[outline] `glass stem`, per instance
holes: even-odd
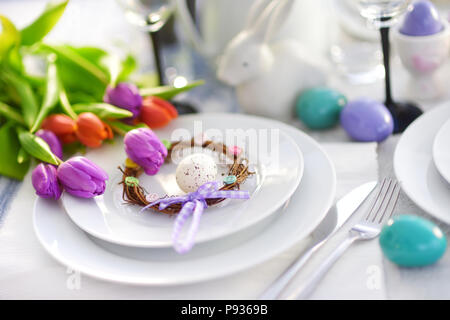
[[[393,104],[393,101],[391,93],[390,70],[390,55],[389,32],[389,27],[381,27],[380,30],[382,48],[384,65],[385,71],[385,99],[386,99],[385,103],[388,108]]]
[[[164,83],[164,78],[160,52],[160,44],[158,35],[159,31],[155,31],[157,32],[150,32],[150,35],[152,43],[153,51],[155,62],[156,70],[157,72],[159,85],[163,85]]]

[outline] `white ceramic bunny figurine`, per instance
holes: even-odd
[[[325,84],[326,78],[325,63],[316,57],[309,56],[306,51],[298,42],[291,39],[285,39],[273,42],[273,37],[283,24],[291,10],[294,0],[257,0],[249,14],[247,25],[227,46],[224,53],[219,62],[217,77],[228,84],[236,87],[236,92],[239,103],[245,112],[260,115],[285,121],[289,121],[293,117],[295,101],[300,92],[306,88]]]

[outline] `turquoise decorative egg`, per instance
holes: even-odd
[[[429,265],[435,263],[444,253],[446,249],[447,243],[446,237],[437,225],[421,217],[410,215],[399,215],[388,221],[388,223],[384,226],[380,235],[379,242],[384,255],[391,261],[399,266],[412,267],[417,267]]]
[[[332,127],[337,124],[341,110],[346,105],[347,101],[346,97],[339,92],[329,88],[323,87],[317,87],[315,88],[309,89],[303,92],[299,97],[296,104],[296,112],[299,119],[308,127],[312,129],[324,129]]]

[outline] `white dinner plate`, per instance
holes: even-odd
[[[201,127],[202,132],[206,132],[208,136],[215,135],[217,140],[225,142],[231,140],[233,144],[247,150],[249,160],[254,164],[250,169],[256,174],[249,176],[240,189],[250,191],[250,200],[227,200],[217,205],[208,207],[202,215],[200,226],[195,238],[196,244],[228,236],[245,229],[267,218],[286,202],[298,186],[303,173],[304,163],[303,157],[297,145],[290,136],[280,130],[271,133],[255,121],[256,127],[234,116],[207,117],[195,115],[196,116],[182,116],[162,130],[155,131],[161,139],[178,140],[176,136],[182,132],[191,135]],[[160,214],[149,210],[142,212],[140,206],[126,204],[122,197],[123,189],[121,184],[122,174],[117,168],[126,158],[122,141],[117,140],[115,144],[90,152],[86,156],[106,170],[110,177],[104,195],[89,199],[78,198],[66,193],[61,197],[64,208],[75,224],[88,233],[100,239],[125,246],[155,248],[168,247],[172,246],[172,231],[175,219],[173,215]],[[157,175],[151,176],[143,174],[139,177],[141,185],[149,192],[155,193],[160,197],[184,194],[177,185],[175,176],[176,164],[168,163],[163,165]],[[233,131],[244,127],[256,135],[248,133],[248,139],[235,140],[234,133],[238,132],[242,139],[246,132]],[[222,173],[217,175],[220,183],[228,170],[226,165],[220,165]],[[182,238],[189,228],[185,226]],[[208,151],[200,148],[195,152]],[[191,137],[184,137],[185,141]]]
[[[410,125],[403,134],[399,141],[394,154],[394,171],[404,191],[413,202],[436,218],[450,224],[450,186],[441,176],[435,166],[432,157],[433,142],[437,133],[440,128],[450,116],[450,102],[445,104],[430,111],[424,114]]]
[[[434,140],[433,149],[433,159],[437,169],[444,179],[450,184],[450,117],[448,119],[442,126],[439,130]]]
[[[311,138],[297,129],[276,121],[243,115],[230,115],[204,114],[190,117],[205,120],[233,117],[233,121],[245,127],[268,128],[280,128],[292,137],[303,153],[305,166],[303,177],[299,187],[285,206],[277,211],[272,219],[267,219],[253,228],[251,234],[243,241],[233,243],[234,236],[226,241],[218,240],[198,245],[185,255],[179,255],[167,248],[153,249],[123,247],[103,242],[89,236],[75,225],[56,202],[40,198],[36,201],[33,216],[35,232],[40,242],[50,255],[63,264],[90,276],[106,280],[125,283],[145,285],[177,285],[209,280],[236,273],[266,261],[283,252],[308,236],[325,216],[334,199],[336,183],[335,171],[331,162],[321,147]],[[246,230],[238,234],[242,238],[247,234]]]

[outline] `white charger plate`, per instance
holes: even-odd
[[[262,154],[270,147],[271,137],[267,137],[268,147],[263,136],[258,138],[257,144],[252,146],[244,139],[237,141],[233,139],[233,143],[248,151],[248,156],[256,164],[250,169],[256,173],[250,176],[241,187],[241,190],[248,190],[251,196],[249,200],[227,200],[217,205],[208,207],[203,214],[195,240],[196,244],[218,239],[222,237],[229,236],[258,223],[272,214],[287,201],[299,185],[303,173],[304,161],[300,149],[289,135],[279,130],[277,140],[278,148],[263,158]],[[89,199],[78,198],[65,193],[62,198],[63,206],[73,222],[86,232],[102,240],[121,245],[135,247],[159,248],[172,246],[172,231],[174,223],[174,216],[154,212],[150,210],[142,212],[140,206],[126,204],[122,197],[123,189],[119,184],[123,174],[116,168],[126,157],[122,140],[114,144],[91,152],[85,155],[106,170],[110,177],[104,195]],[[195,130],[194,126],[201,126],[203,131],[214,129],[216,135],[220,131],[225,141],[232,138],[233,133],[226,135],[226,130],[234,130],[243,128],[245,123],[236,120],[236,116],[222,115],[218,118],[193,115],[195,116],[181,116],[164,129],[156,131],[161,139],[173,140],[175,135],[182,130],[191,135]],[[176,164],[169,163],[162,166],[160,172],[154,176],[140,175],[140,184],[148,191],[156,193],[158,197],[183,194],[176,182],[175,174]],[[227,173],[227,168],[224,164],[221,168],[223,175]],[[253,125],[245,125],[246,130],[253,128]],[[223,177],[220,173],[217,179],[220,183]],[[182,238],[189,228],[185,227],[182,234]]]
[[[450,117],[448,119],[442,126],[439,130],[434,140],[433,149],[433,159],[437,169],[444,179],[450,184]]]
[[[277,211],[277,214],[252,228],[251,237],[245,237],[246,231],[239,233],[241,239],[232,241],[238,237],[232,237],[226,241],[214,241],[198,245],[190,252],[184,255],[178,255],[171,249],[149,249],[124,247],[102,242],[91,237],[73,224],[58,203],[40,198],[36,200],[33,215],[34,230],[40,242],[50,255],[63,264],[90,276],[110,281],[142,285],[177,285],[205,281],[233,274],[264,262],[285,251],[309,235],[324,218],[334,199],[336,184],[336,177],[333,165],[321,147],[311,138],[297,129],[276,121],[251,116],[233,115],[233,120],[245,127],[268,128],[279,128],[290,135],[303,152],[305,168],[301,184],[286,205]],[[204,114],[190,117],[194,119],[214,119],[218,121],[230,115]]]
[[[398,143],[394,155],[394,171],[404,191],[411,200],[424,210],[436,218],[446,223],[450,223],[450,186],[439,173],[433,161],[432,155],[433,143],[435,137],[440,128],[450,116],[450,102],[427,112],[411,124],[403,134]]]

